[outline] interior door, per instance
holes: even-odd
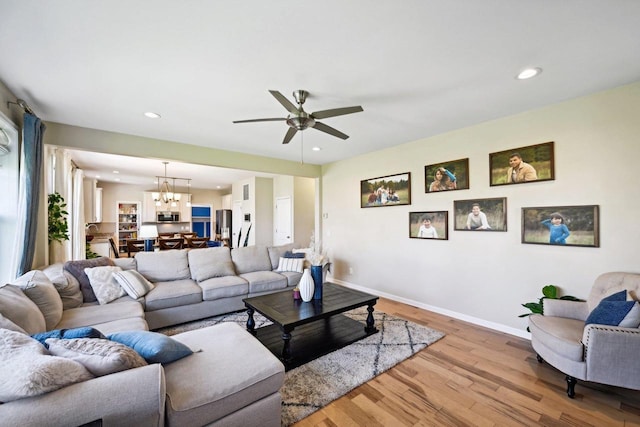
[[[292,220],[291,197],[282,197],[280,198],[276,198],[275,213],[275,224],[276,224],[274,240],[274,245],[281,245],[293,242],[292,235]]]
[[[238,247],[238,236],[243,223],[242,205],[242,201],[234,201],[233,205],[232,214],[232,229],[231,242],[230,247],[234,248]]]

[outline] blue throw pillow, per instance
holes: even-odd
[[[611,295],[607,297],[602,299],[601,301],[626,301],[627,299],[627,292],[628,291],[625,290],[618,292]]]
[[[107,338],[98,330],[91,327],[78,327],[80,328],[60,329],[31,335],[31,337],[35,339],[48,348],[48,346],[45,341],[49,338],[65,339],[86,338]]]
[[[137,352],[149,363],[156,363],[167,364],[185,357],[192,354],[194,352],[185,345],[165,335],[159,333],[147,331],[128,331],[126,332],[120,332],[109,335],[108,339],[125,345],[132,348]]]
[[[291,251],[286,251],[283,257],[284,258],[305,258],[305,253],[302,252],[298,253],[294,253]]]
[[[634,328],[640,327],[640,304],[636,301],[607,301],[603,300],[589,315],[585,322],[586,325],[593,324],[598,324]]]

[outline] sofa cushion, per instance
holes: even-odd
[[[89,279],[84,271],[85,268],[89,268],[101,266],[113,266],[114,264],[110,258],[104,257],[100,257],[94,259],[69,261],[65,262],[64,267],[62,267],[77,279],[82,293],[84,302],[93,302],[98,301],[91,286]]]
[[[209,327],[174,335],[173,338],[191,348],[199,348],[203,350],[186,358],[165,366],[166,389],[167,399],[166,407],[167,425],[185,426],[190,425],[207,425],[278,391],[284,382],[284,368],[281,362],[265,347],[242,327],[234,323],[223,323]]]
[[[52,329],[61,319],[63,310],[63,306],[61,298],[53,284],[43,272],[38,270],[33,270],[26,273],[14,281],[14,284],[20,287],[23,291],[38,307],[44,316],[46,329]]]
[[[602,300],[594,310],[590,313],[585,322],[585,325],[594,324],[617,326],[631,328],[637,328],[640,324],[640,304],[636,301],[631,301],[619,300],[619,296],[617,299],[609,300],[606,298]],[[622,291],[622,297],[626,298],[626,291]]]
[[[293,287],[298,286],[299,283],[302,276],[302,273],[296,272],[289,272],[285,271],[283,272],[279,272],[279,274],[283,275],[287,280],[287,287]]]
[[[0,288],[0,313],[15,324],[30,334],[42,332],[46,330],[46,325],[44,317],[37,305],[26,296],[20,287],[7,284]]]
[[[249,288],[248,282],[244,279],[238,276],[225,276],[223,277],[216,277],[198,283],[202,290],[202,294],[203,300],[212,300],[243,295],[247,295]]]
[[[249,283],[249,294],[259,293],[273,291],[287,288],[288,281],[286,277],[275,272],[267,271],[257,271],[239,275]]]
[[[31,337],[39,342],[47,348],[46,340],[50,338],[64,339],[87,338],[105,338],[105,336],[98,330],[92,327],[78,327],[80,328],[64,329],[57,329],[33,335]]]
[[[230,250],[228,247],[211,247],[213,248],[193,249],[188,252],[189,267],[191,271],[191,278],[199,282],[215,277],[230,276],[236,275],[231,257]]]
[[[183,306],[198,303],[202,301],[202,290],[192,279],[186,279],[182,280],[177,280],[155,283],[155,288],[145,296],[145,301],[146,311],[152,311],[170,307]]]
[[[71,274],[63,268],[63,263],[57,263],[46,267],[42,271],[50,280],[53,284],[61,298],[64,310],[81,306],[83,302],[83,297],[78,280]]]
[[[133,349],[129,347],[119,343],[105,339],[93,338],[59,339],[50,338],[45,341],[49,347],[49,352],[53,355],[67,358],[79,362],[90,372],[96,376],[101,376],[147,365],[146,361]]]
[[[191,275],[189,268],[187,250],[170,250],[155,252],[138,252],[135,256],[137,267],[137,271],[141,273],[144,277],[153,282],[170,281],[184,279],[189,279]]]
[[[193,354],[193,351],[185,345],[167,336],[160,333],[145,331],[125,331],[109,335],[108,339],[125,345],[133,349],[145,359],[149,363],[156,363],[167,364]]]
[[[136,259],[134,258],[117,258],[113,260],[116,266],[120,267],[121,269],[126,271],[129,270],[136,270],[137,266]]]
[[[237,275],[238,274],[248,273],[258,271],[272,271],[272,264],[266,247],[262,246],[251,246],[247,247],[243,247],[232,249],[231,254]]]
[[[125,301],[125,302],[103,305],[99,305],[85,306],[73,309],[65,310],[60,323],[55,327],[58,329],[66,329],[84,326],[94,326],[104,334],[108,333],[97,326],[106,323],[116,321],[123,321],[127,319],[141,319],[144,323],[144,312],[141,305],[134,301]],[[137,322],[134,324],[141,324]]]
[[[147,280],[144,276],[135,270],[128,270],[126,271],[114,272],[113,277],[131,298],[137,299],[142,297],[156,286]]]
[[[283,245],[275,246],[271,246],[267,247],[268,254],[269,256],[272,268],[270,269],[275,270],[278,266],[280,257],[285,257],[286,253],[292,251],[294,247],[293,243]]]
[[[89,279],[91,286],[98,301],[101,305],[106,304],[116,299],[126,295],[125,289],[119,284],[113,276],[113,272],[120,272],[122,268],[115,266],[104,266],[102,267],[85,268],[85,273]]]
[[[0,328],[0,379],[0,402],[8,402],[27,397],[34,396],[50,392],[74,383],[91,379],[92,375],[79,363],[71,360],[47,355],[44,347],[35,340],[24,334]]]
[[[584,349],[581,341],[584,329],[584,322],[580,320],[551,316],[546,316],[535,314],[529,317],[529,327],[533,335],[546,346],[553,349],[558,353],[571,360],[579,362],[583,361],[583,353]]]

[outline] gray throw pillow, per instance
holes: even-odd
[[[91,286],[90,281],[84,271],[85,268],[90,268],[102,266],[113,266],[115,265],[111,259],[106,257],[94,258],[96,259],[83,260],[67,261],[64,265],[64,270],[67,271],[77,279],[80,285],[80,289],[82,293],[84,302],[96,302],[97,299]]]
[[[0,287],[0,313],[29,334],[33,334],[43,332],[47,329],[44,317],[37,305],[26,296],[20,287],[8,284]]]
[[[83,297],[79,283],[76,278],[63,268],[64,264],[62,263],[57,263],[45,267],[42,271],[49,279],[53,284],[61,298],[63,306],[63,310],[80,307],[83,303]]]
[[[38,306],[44,317],[47,330],[53,329],[61,321],[63,310],[63,306],[61,298],[53,284],[43,272],[38,270],[33,270],[26,273],[15,280],[13,284],[19,286],[28,297]]]

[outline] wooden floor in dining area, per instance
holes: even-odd
[[[590,383],[577,382],[575,399],[567,398],[564,375],[547,364],[538,362],[528,340],[498,332],[449,317],[381,298],[375,309],[445,332],[445,337],[384,373],[295,424],[296,427],[394,426],[640,426],[640,392]]]

